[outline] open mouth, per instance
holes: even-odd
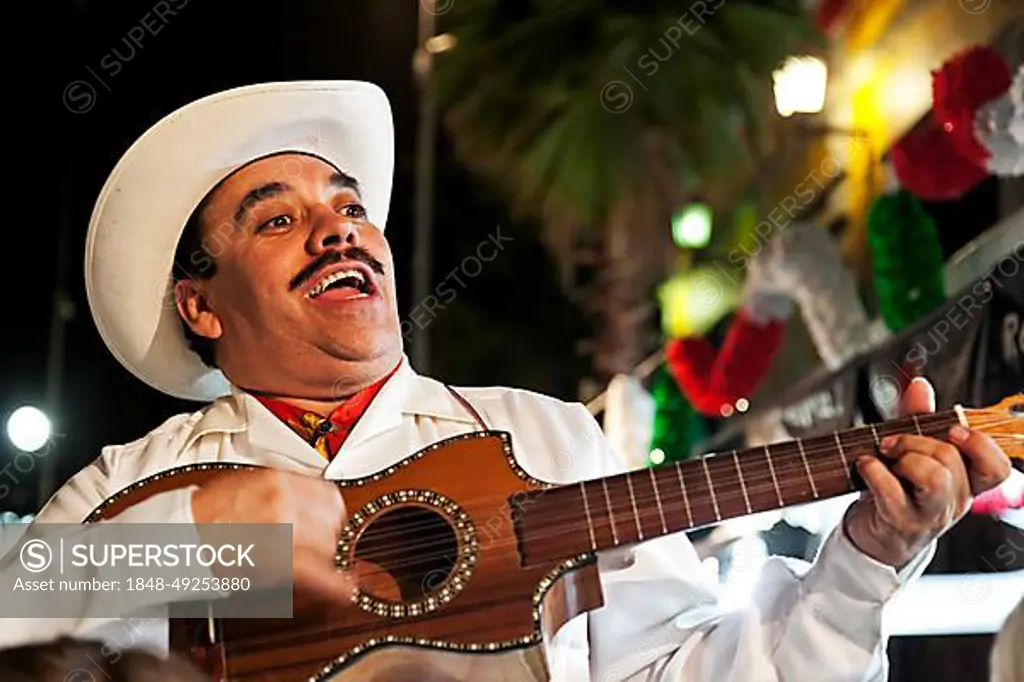
[[[366,273],[359,269],[351,268],[335,271],[324,276],[305,294],[310,299],[317,299],[331,291],[331,298],[355,298],[371,296],[375,291],[374,285]]]

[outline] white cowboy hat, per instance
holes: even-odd
[[[394,136],[392,115],[387,97],[377,85],[354,81],[309,81],[260,84],[224,91],[188,104],[156,123],[127,150],[111,173],[100,194],[91,217],[85,252],[85,281],[89,304],[99,333],[114,356],[140,380],[173,397],[206,402],[230,392],[230,384],[222,373],[205,365],[189,347],[174,304],[171,274],[176,245],[188,218],[204,196],[222,180],[247,162],[276,152],[295,151],[317,155],[357,179],[370,220],[384,230],[389,207],[394,163]]]

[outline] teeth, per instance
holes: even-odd
[[[355,278],[361,283],[365,284],[365,276],[361,271],[353,269],[354,270],[344,270],[333,273],[321,279],[314,288],[310,290],[308,297],[315,298],[321,294],[333,283],[344,278],[349,277]]]

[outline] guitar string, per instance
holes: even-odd
[[[741,458],[748,457],[752,460],[764,456],[765,447],[776,449],[771,455],[776,477],[784,477],[797,473],[806,478],[802,458],[794,457],[799,455],[799,451],[778,451],[782,448],[796,447],[796,441],[787,441],[770,445],[743,449],[736,452]],[[836,458],[840,456],[834,440],[823,438],[820,444],[805,443],[804,451],[809,461],[821,454],[835,453]],[[852,450],[869,446],[873,453],[875,442],[873,434],[865,433],[851,439],[842,438],[843,450]],[[708,468],[733,468],[730,451],[707,455]],[[770,471],[758,476],[744,476],[744,482],[753,484],[766,483],[773,480]],[[574,488],[579,485],[579,481],[571,483],[558,484],[553,488],[536,490],[535,493],[552,492],[560,488]],[[654,468],[655,472],[663,470],[671,470],[672,466],[684,465],[685,461]],[[469,502],[486,501],[486,498],[475,498],[464,498],[461,504]],[[887,435],[882,429],[878,429],[879,438],[883,438]],[[922,431],[928,426],[937,426],[922,423]],[[415,523],[404,528],[419,528]],[[423,527],[430,527],[433,522],[426,522]],[[623,471],[607,478],[623,475]],[[699,462],[699,458],[686,461]],[[852,459],[848,454],[847,459]]]
[[[570,533],[576,530],[585,531],[589,528],[583,523],[578,510],[569,514],[549,514],[544,517],[546,525],[557,526],[560,530],[552,535]],[[379,534],[376,538],[381,541],[436,526],[439,520],[435,519],[431,522],[407,524],[398,530]],[[828,467],[817,472],[817,478],[837,482],[845,480],[847,471],[842,465]],[[431,545],[442,544],[447,546],[448,541],[441,539],[433,541],[409,543],[394,546],[396,551],[403,554],[411,549],[421,549]],[[712,501],[709,491],[693,489],[693,493],[700,496],[693,499],[690,506],[702,506],[705,510],[710,508]],[[755,498],[764,493],[771,493],[776,491],[774,483],[770,486],[755,484],[747,486],[748,498],[752,493]],[[742,493],[731,490],[714,496],[723,505],[741,500]],[[653,509],[650,502],[659,498],[654,495],[641,494],[639,497],[638,514],[640,506],[647,510]],[[841,491],[828,491],[822,498],[827,499],[857,491],[849,489],[845,483]],[[667,505],[685,505],[688,500],[672,499],[671,492],[663,491],[660,495],[669,498]],[[780,470],[797,471],[802,470],[802,462],[794,462],[792,466],[783,466]],[[814,501],[810,498],[790,501],[784,507]],[[759,500],[755,499],[758,503],[759,511],[773,511],[778,508],[773,505],[762,507]],[[620,512],[616,515],[613,510],[612,518],[617,520],[625,516],[633,516],[628,512]],[[713,523],[719,519],[710,517],[700,523]],[[747,515],[747,513],[734,514],[728,513],[728,518]],[[507,515],[499,512],[494,517],[507,519]],[[788,457],[795,460],[796,453],[791,453]],[[375,555],[379,558],[386,554],[382,552]],[[568,489],[575,489],[576,485],[569,485]],[[783,489],[790,490],[786,485]]]
[[[771,474],[756,476],[744,476],[743,480],[746,485],[748,497],[752,492],[755,496],[765,492],[770,493],[776,491],[775,478],[790,476],[796,472],[800,478],[806,478],[806,471],[803,458],[798,451],[775,453],[773,460],[776,477],[772,479]],[[377,534],[375,539],[381,542],[385,540],[407,535],[418,530],[426,530],[437,525],[438,519],[433,518],[429,521],[409,523],[394,531],[387,531]],[[819,464],[811,472],[817,478],[825,478],[842,472],[844,479],[848,470],[843,466],[826,468],[822,470]],[[708,457],[708,467],[733,469],[730,456],[720,454]],[[736,490],[734,485],[732,490],[720,494],[716,491],[714,499],[720,502],[731,502],[740,500],[743,495],[742,490]],[[870,451],[873,452],[874,439],[873,435],[869,438],[844,442],[844,449],[856,450],[861,446],[872,446]],[[834,452],[838,460],[839,456],[837,447],[804,448],[804,454],[814,457],[820,452]],[[699,494],[695,486],[691,486],[694,493],[703,495],[702,502],[710,502],[711,494],[702,483]],[[574,489],[580,484],[578,482],[557,486],[551,489],[535,491],[538,495],[543,492],[554,492],[560,488]],[[656,495],[642,495],[638,498],[646,508],[648,503],[655,499]],[[545,517],[553,522],[566,518],[575,519],[576,513],[566,517],[551,515]],[[851,452],[846,461],[864,455],[868,452]],[[756,448],[750,451],[755,457],[762,448]],[[773,481],[770,485],[761,485],[770,479]],[[884,437],[886,433],[879,431],[879,437]],[[792,442],[778,444],[789,446]],[[791,487],[784,484],[779,487],[786,488]],[[654,468],[656,474],[661,468]],[[735,482],[739,483],[738,475]]]
[[[363,580],[379,575],[393,576],[393,572],[406,567],[419,566],[430,560],[442,560],[447,562],[446,577],[452,572],[455,564],[450,539],[407,544],[397,549],[397,561],[389,561],[385,567],[359,571]],[[709,512],[711,503],[707,499],[703,508],[704,518],[694,519],[695,523],[689,523],[693,507],[687,507],[680,498],[664,502],[662,506],[668,524],[668,518],[688,521],[677,528],[670,528],[668,533],[661,532],[660,526],[654,535],[660,537],[716,524],[717,520]],[[575,535],[586,537],[591,526],[574,515],[569,519],[569,523],[559,526],[559,531],[549,533],[535,532],[525,537],[525,541],[537,541],[549,537],[567,537]],[[491,551],[501,548],[517,548],[520,543],[518,536],[510,536],[484,543],[483,551]],[[632,520],[626,521],[622,517],[627,515],[622,514],[611,517],[605,516],[608,521],[601,528],[614,521],[620,533],[624,527],[634,528]],[[626,546],[644,542],[631,536],[619,544]],[[821,499],[831,499],[853,491],[825,494]],[[422,549],[443,546],[443,551],[424,553]],[[379,562],[384,557],[382,553],[375,553],[371,558]],[[438,570],[434,567],[427,566],[427,578]],[[578,553],[594,551],[591,547],[579,547]],[[613,545],[604,545],[596,551],[614,549]],[[543,523],[548,526],[556,525],[546,516]],[[407,557],[407,553],[414,550],[419,552],[413,557]],[[842,468],[835,468],[832,473],[838,473]],[[552,563],[560,559],[551,559]],[[559,557],[565,560],[568,556]]]
[[[362,580],[370,579],[377,575],[384,575],[392,577],[394,572],[409,566],[417,566],[421,569],[427,569],[427,577],[436,574],[438,568],[422,564],[430,560],[444,560],[448,565],[444,570],[444,579],[450,577],[454,564],[450,541],[437,541],[406,544],[398,549],[397,561],[388,561],[383,568],[377,568],[378,564],[371,570],[360,570]],[[686,518],[688,522],[665,533],[660,530],[652,535],[661,536],[688,531],[703,526],[714,525],[717,521],[707,512],[709,507],[705,506],[705,518],[689,522],[693,511],[678,500],[672,500],[663,505],[662,509],[666,516],[681,519]],[[535,541],[544,539],[545,535],[549,537],[565,537],[580,534],[586,535],[590,526],[580,521],[579,517],[573,517],[568,524],[561,526],[559,532],[546,534],[542,532],[530,535],[527,539]],[[511,536],[504,539],[499,539],[485,544],[485,552],[500,548],[516,548],[519,544],[519,538]],[[620,544],[631,545],[642,541],[638,538],[630,536]],[[608,522],[615,522],[617,528],[622,525],[622,515],[610,518]],[[425,553],[425,548],[443,546],[442,551]],[[844,493],[829,493],[822,499],[830,499]],[[580,547],[577,551],[581,553],[594,550],[589,547]],[[410,558],[407,553],[416,549],[419,553]],[[376,555],[371,557],[379,563],[383,557]],[[611,549],[612,545],[605,545],[597,550]],[[546,519],[546,525],[553,525]]]
[[[574,513],[568,516],[545,515],[545,525],[552,526],[557,526],[559,530],[548,535],[553,536],[572,534],[578,531],[586,531],[590,526],[580,521],[579,513]],[[406,543],[401,546],[395,546],[398,553],[402,555],[411,550],[423,549],[430,546],[444,545],[448,549],[451,543],[449,538],[432,541],[413,543]],[[817,472],[817,478],[830,478],[835,476],[841,480],[845,479],[846,474],[845,467],[841,466],[836,467],[832,466],[825,470]],[[742,493],[733,492],[717,495],[716,499],[723,503],[738,500]],[[747,485],[748,496],[752,491],[756,495],[761,493],[775,491],[774,484],[770,488],[756,485],[752,487]],[[669,499],[667,503],[662,505],[663,509],[683,509],[684,501]],[[844,487],[842,491],[826,493],[822,499],[828,499],[855,491]],[[706,510],[710,504],[710,493],[701,491],[706,497],[694,501],[704,505]],[[656,499],[654,495],[641,495],[639,498],[647,510],[649,501]],[[404,535],[411,532],[413,524],[409,524],[398,531],[391,533],[395,535]],[[609,522],[618,521],[623,516],[634,516],[628,513],[621,513],[617,515],[613,513],[611,517],[605,517]],[[419,563],[435,555],[419,555],[411,559],[411,563]],[[716,518],[709,518],[693,525],[702,525],[715,523]],[[374,553],[374,558],[378,560],[387,556],[386,552]],[[787,506],[813,501],[809,499],[790,502]],[[802,461],[795,466],[789,467],[790,471],[802,469]],[[388,564],[392,568],[399,568],[402,562]],[[748,514],[730,514],[729,517],[743,516]],[[762,511],[774,511],[774,507],[759,510]],[[665,534],[659,528],[656,536]],[[506,544],[514,544],[519,541],[515,539]],[[798,453],[787,453],[791,457]],[[686,526],[677,530],[687,530]],[[448,553],[444,552],[436,556],[441,556]],[[383,533],[384,537],[390,533]],[[842,474],[841,478],[836,474]],[[428,525],[436,525],[436,522]]]
[[[775,467],[776,478],[780,475],[785,477],[804,468],[804,457],[797,458],[799,451],[775,453],[773,461],[780,465]],[[869,438],[865,433],[871,426],[852,429],[838,433],[841,437],[845,434],[853,434],[853,438],[842,440],[844,448],[855,450],[861,446],[874,445],[874,433]],[[548,525],[556,525],[562,520],[560,535],[566,533],[566,525],[571,529],[588,530],[589,524],[581,523],[578,514],[560,518],[555,515],[550,515],[545,518]],[[398,530],[378,534],[377,539],[382,542],[386,539],[404,536],[417,530],[436,526],[437,520],[433,519],[429,522],[407,524]],[[775,481],[769,486],[762,486],[760,481],[766,481],[770,476],[744,477],[748,497],[752,492],[755,496],[763,493],[776,491]],[[933,413],[928,415],[921,415],[917,418],[924,432],[925,427],[940,425],[944,428],[953,424],[948,422],[951,415],[947,413]],[[436,544],[450,545],[450,540],[441,540],[416,543],[405,543],[395,548],[403,554],[409,551]],[[820,447],[813,446],[804,448],[804,454],[814,456],[821,452],[834,452],[838,458],[838,447],[829,445],[823,441]],[[708,467],[732,467],[724,462],[730,457],[721,452],[707,457]],[[885,429],[896,429],[899,433],[904,431],[903,425],[891,422],[874,425],[880,438],[888,434]],[[844,478],[849,470],[844,466],[834,467],[830,466],[823,471],[819,470],[816,475],[821,479],[841,472]],[[714,496],[715,501],[730,502],[740,499],[742,491],[731,490]],[[646,509],[649,502],[655,499],[657,495],[642,495],[638,499]],[[675,507],[683,508],[679,500],[670,500],[661,507],[667,507],[671,510]],[[576,488],[577,482],[538,492],[552,492],[560,488]],[[795,440],[773,444],[777,447],[792,446],[797,444]],[[827,494],[826,499],[848,493],[853,491],[847,489],[842,492]],[[710,500],[711,492],[701,491],[708,498],[694,501],[707,504]],[[741,451],[745,454],[750,453],[755,455],[760,448],[748,448]],[[995,419],[993,424],[1010,423],[1015,419]],[[429,557],[421,555],[411,560],[415,563],[419,563]],[[699,525],[713,523],[718,519],[709,519]],[[850,457],[854,458],[864,453],[853,452]],[[611,523],[617,518],[613,512],[610,518]],[[392,563],[389,568],[398,568],[399,564]],[[564,523],[563,518],[569,519],[569,524]],[[692,514],[692,510],[687,509],[688,515]],[[794,502],[786,506],[791,506],[800,502]],[[448,553],[444,552],[437,556],[444,556]],[[509,545],[519,541],[514,539]],[[1003,433],[995,436],[1004,437]],[[381,558],[380,554],[374,558]]]

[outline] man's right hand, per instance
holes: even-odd
[[[337,486],[329,481],[272,469],[225,473],[196,490],[192,499],[193,518],[197,524],[290,524],[292,528],[293,548],[292,574],[295,588],[333,601],[352,602],[354,584],[351,578],[337,569],[335,559],[337,543],[346,514],[343,498]],[[262,576],[270,583],[275,577],[264,572]]]

